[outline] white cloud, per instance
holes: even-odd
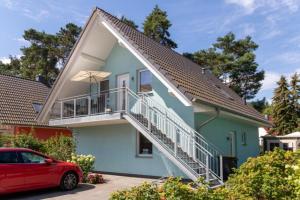
[[[266,72],[265,75],[265,79],[264,77],[263,84],[261,89],[262,91],[265,90],[269,90],[275,88],[276,84],[276,81],[278,81],[280,77],[280,74],[275,72]]]
[[[239,6],[243,7],[248,14],[252,13],[256,8],[255,4],[255,0],[225,0],[226,3],[231,4],[235,4]]]
[[[2,3],[6,8],[11,9],[14,7],[15,3],[11,0],[2,0]]]
[[[40,10],[37,12],[35,12],[29,9],[25,8],[23,10],[24,17],[25,16],[39,22],[45,17],[47,17],[49,14],[50,13],[46,10]]]
[[[255,26],[252,24],[244,24],[243,26],[242,24],[243,30],[243,35],[245,36],[249,36],[247,35],[252,36],[256,31]]]
[[[246,13],[247,14],[251,14],[255,11],[259,9],[264,13],[274,12],[275,11],[282,10],[286,10],[292,13],[294,13],[298,11],[299,10],[300,2],[299,0],[225,0],[226,3],[230,4],[234,4],[238,6],[243,8]]]
[[[284,76],[288,79],[289,82],[291,77],[295,72],[300,73],[300,68],[298,68],[292,72],[288,73],[281,74],[276,72],[269,71],[265,72],[265,79],[263,80],[263,84],[261,90],[261,91],[268,90],[272,90],[277,86],[277,82],[278,82],[282,74]]]
[[[9,64],[10,63],[10,59],[6,57],[2,57],[1,56],[0,61],[5,64]]]
[[[284,53],[283,53],[276,58],[274,59],[276,59],[283,62],[287,64],[298,64],[296,63],[300,64],[300,52],[286,52]]]

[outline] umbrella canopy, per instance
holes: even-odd
[[[71,78],[71,81],[90,82],[89,83],[91,82],[91,79],[93,79],[97,81],[100,81],[104,79],[110,75],[111,74],[110,72],[98,71],[82,70],[84,71],[81,71]]]

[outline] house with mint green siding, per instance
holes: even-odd
[[[233,91],[226,86],[208,71],[174,51],[163,46],[122,22],[117,18],[100,9],[96,8],[88,20],[64,67],[58,77],[38,117],[39,122],[48,122],[50,126],[58,126],[71,128],[77,141],[77,152],[84,154],[92,154],[96,156],[95,170],[105,173],[110,173],[160,177],[173,176],[179,176],[193,180],[203,177],[213,188],[223,184],[224,173],[235,161],[237,166],[245,162],[247,158],[257,156],[259,152],[258,126],[269,126],[269,122],[255,110],[249,106]]]

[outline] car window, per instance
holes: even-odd
[[[44,157],[34,153],[30,152],[21,152],[22,160],[23,158],[23,163],[45,163],[45,159]]]
[[[0,152],[0,164],[9,163],[18,163],[18,157],[16,152],[12,151],[10,152]]]

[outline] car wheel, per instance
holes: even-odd
[[[61,181],[60,186],[62,190],[72,190],[76,188],[78,184],[78,180],[77,175],[73,172],[69,172],[67,173],[63,176]]]

